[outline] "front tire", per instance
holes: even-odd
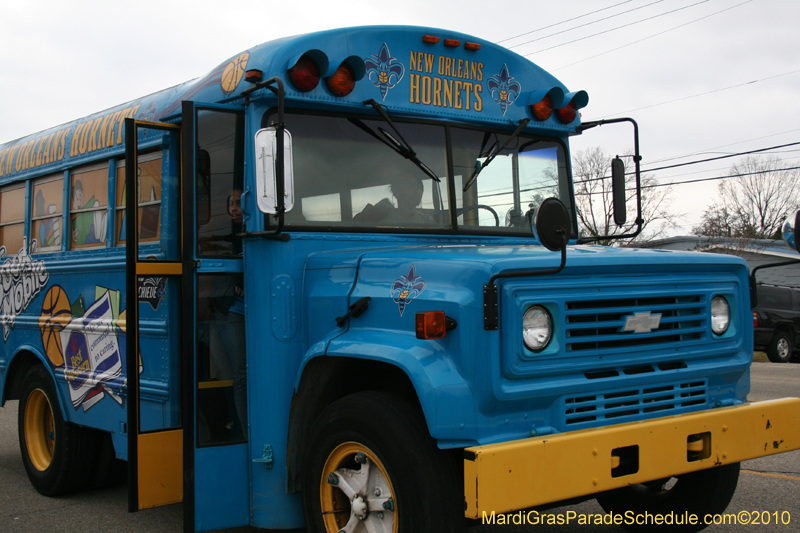
[[[375,531],[383,533],[413,532],[428,533],[442,533],[458,531],[463,523],[463,481],[459,480],[451,455],[438,449],[429,434],[422,413],[417,408],[388,393],[364,392],[348,396],[330,405],[318,418],[308,444],[302,472],[304,512],[307,530],[311,533],[337,533],[342,530],[352,533]]]
[[[19,407],[18,424],[20,448],[24,465],[30,481],[36,490],[47,497],[71,493],[82,489],[90,478],[97,439],[88,431],[65,421],[58,400],[55,387],[50,376],[40,364],[30,369],[23,380],[22,391]]]
[[[655,525],[651,522],[640,524],[622,524],[624,528],[634,532],[663,531],[673,533],[692,533],[705,529],[704,516],[718,514],[725,511],[736,490],[740,468],[740,463],[734,463],[663,480],[627,487],[602,494],[597,497],[597,501],[606,512],[628,517],[633,512],[633,516],[660,515],[665,516],[671,513],[683,523],[685,514],[696,515],[698,524],[687,524]]]
[[[794,348],[791,335],[784,331],[777,331],[774,336],[767,349],[767,354],[770,361],[776,363],[787,363],[791,361]]]

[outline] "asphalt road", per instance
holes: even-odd
[[[182,504],[136,513],[127,513],[127,490],[124,486],[102,491],[89,491],[65,497],[50,498],[39,495],[29,483],[20,457],[17,432],[17,401],[0,410],[0,532],[39,533],[70,532],[112,532],[177,533],[182,531]],[[800,450],[744,463],[737,491],[726,513],[748,512],[751,517],[756,511],[765,522],[768,514],[771,524],[712,526],[705,530],[711,533],[754,531],[787,533],[800,530]],[[751,401],[786,397],[800,397],[800,365],[786,365],[756,362],[753,366]],[[574,522],[568,525],[483,525],[472,528],[470,533],[621,533],[624,529],[614,525],[582,525]],[[567,517],[567,513],[596,515],[603,512],[594,500],[580,504],[546,511]],[[254,528],[240,528],[229,532],[246,533],[261,531]],[[790,518],[792,523],[775,525],[775,518]]]

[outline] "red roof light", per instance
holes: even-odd
[[[569,124],[574,121],[577,116],[577,108],[574,101],[570,101],[570,103],[563,107],[554,110],[557,118],[561,122],[565,124]]]
[[[308,92],[312,90],[319,84],[320,78],[320,70],[318,65],[309,56],[302,56],[295,65],[287,70],[288,74],[289,80],[296,89],[301,92]]]

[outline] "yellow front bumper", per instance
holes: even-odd
[[[466,517],[479,519],[482,513],[513,511],[588,495],[617,488],[764,456],[800,449],[800,398],[785,398],[668,417],[469,448],[465,450],[464,468]]]

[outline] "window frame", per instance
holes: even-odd
[[[4,246],[6,251],[6,257],[15,257],[19,255],[21,250],[28,246],[26,239],[27,238],[25,229],[25,218],[27,206],[26,197],[27,197],[26,180],[9,184],[0,188],[0,196],[9,192],[17,190],[22,190],[23,194],[23,202],[22,219],[2,222],[0,220],[0,228],[4,228],[18,225],[22,227],[22,247],[20,250],[16,250],[10,253],[8,248],[4,242],[0,242],[0,246]],[[1,230],[4,234],[4,229]]]
[[[67,214],[67,218],[69,230],[68,235],[69,243],[67,247],[68,251],[79,251],[83,250],[105,248],[108,242],[108,236],[107,231],[108,221],[106,217],[104,220],[106,227],[106,232],[105,237],[101,242],[78,244],[72,242],[72,233],[74,229],[74,220],[73,215],[79,215],[85,213],[105,212],[107,217],[109,212],[109,199],[110,181],[109,177],[110,167],[110,158],[102,161],[98,161],[81,166],[77,166],[69,168],[68,185],[68,192],[67,196],[69,207]],[[75,181],[82,175],[95,172],[101,171],[105,169],[105,186],[106,190],[105,205],[90,208],[72,209],[72,194]]]
[[[120,183],[120,169],[125,169],[126,177],[127,181],[127,170],[125,166],[125,157],[121,158],[116,158],[116,167],[114,178],[115,189],[113,210],[114,220],[114,230],[113,241],[111,246],[115,248],[123,248],[127,245],[127,240],[121,240],[123,229],[122,221],[126,210],[125,202],[120,201],[124,192],[124,181]],[[139,239],[140,245],[149,244],[158,244],[161,240],[163,189],[163,184],[159,195],[159,199],[151,201],[139,202],[136,209],[139,209],[155,205],[159,207],[159,223],[155,238]],[[156,149],[154,150],[139,154],[139,163],[146,163],[157,160],[162,161],[162,172],[163,170],[163,151]],[[141,213],[138,218],[141,224],[142,218]]]
[[[61,251],[63,246],[65,232],[63,231],[65,210],[64,209],[64,189],[65,177],[63,172],[60,172],[26,180],[31,182],[31,201],[30,203],[31,213],[28,237],[30,242],[36,234],[35,226],[38,221],[58,218],[61,226],[61,235],[59,243],[56,245],[45,247],[37,240],[37,247],[32,253],[49,253]],[[61,210],[54,215],[47,214],[40,216],[36,216],[35,211],[35,195],[36,187],[48,183],[52,183],[60,180],[61,184],[60,190],[61,196]]]

